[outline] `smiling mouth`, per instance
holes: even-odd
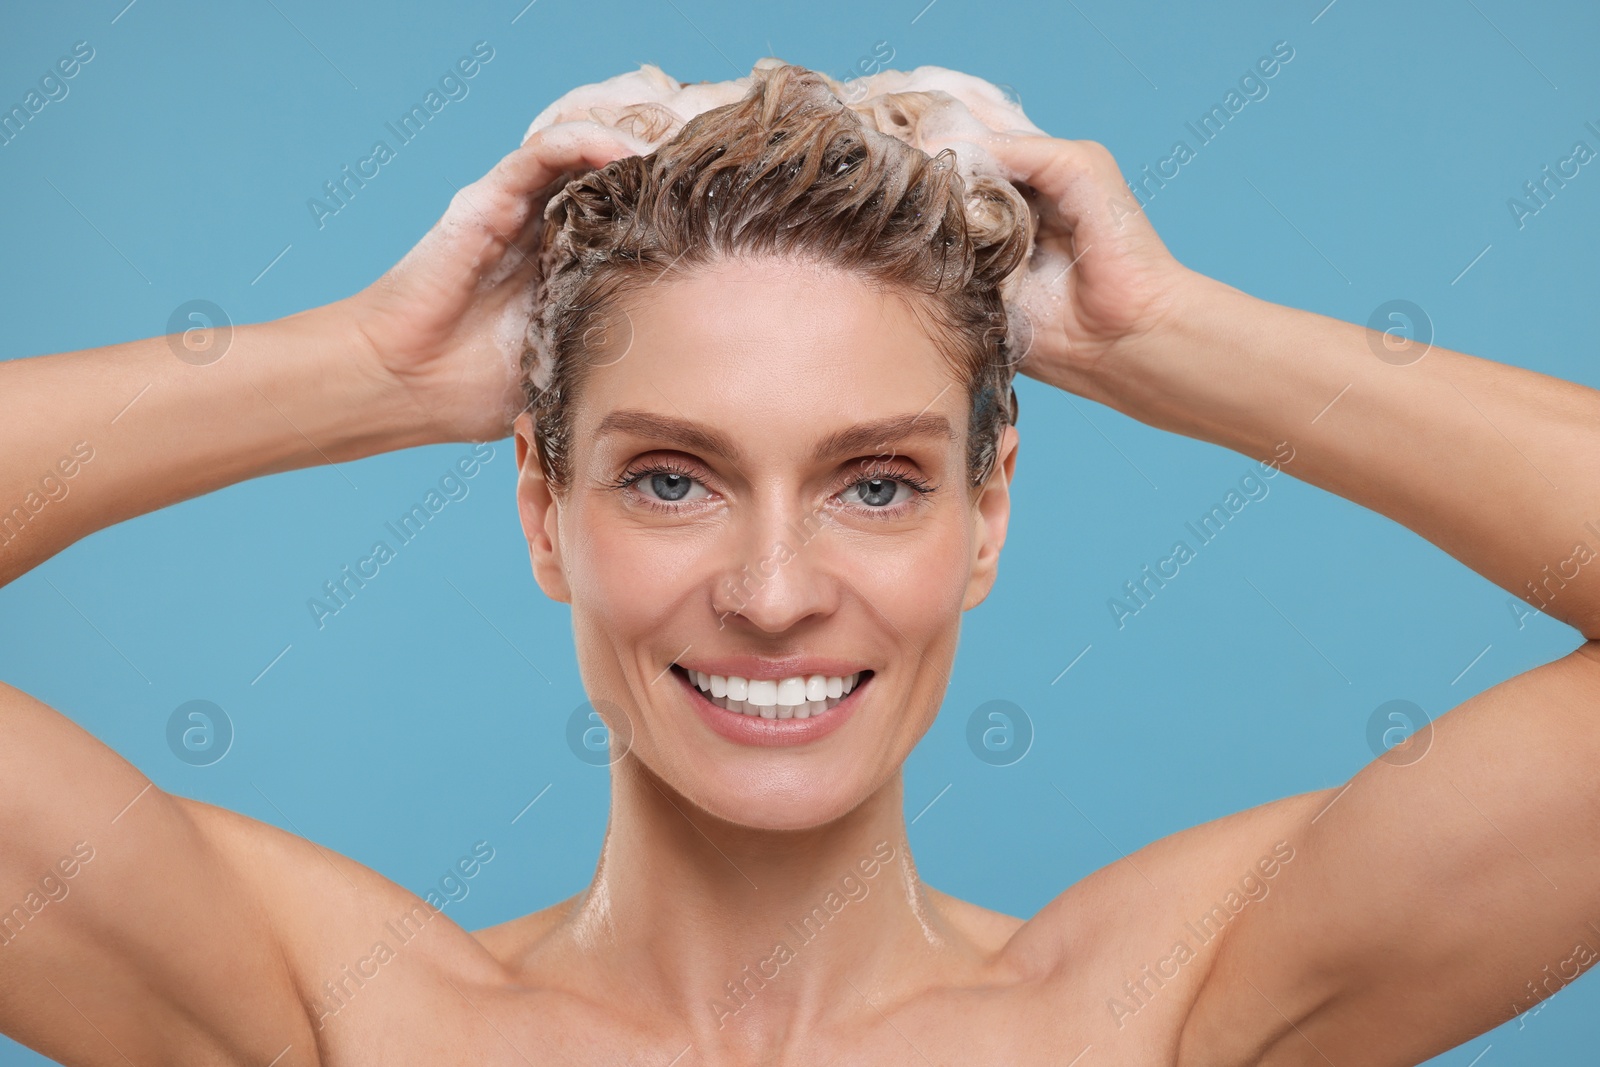
[[[709,675],[673,663],[671,670],[713,705],[727,712],[768,719],[806,719],[825,715],[866,683],[875,672],[867,670],[844,676],[797,676],[780,679],[752,679]]]

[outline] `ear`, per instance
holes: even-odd
[[[962,610],[970,610],[983,602],[991,591],[997,574],[999,556],[1005,540],[1010,514],[1009,487],[1014,475],[1019,436],[1015,426],[1007,425],[1003,430],[998,443],[995,463],[973,506],[973,554],[971,571]]]
[[[541,468],[533,438],[532,417],[524,411],[514,421],[515,456],[518,469],[517,504],[520,519],[529,548],[533,573],[542,591],[553,600],[569,604],[571,599],[560,549],[559,528],[559,503],[552,492]]]

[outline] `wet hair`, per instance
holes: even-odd
[[[774,255],[839,267],[882,289],[911,296],[958,381],[966,382],[970,405],[967,460],[972,487],[982,484],[991,472],[1003,428],[1017,419],[1013,320],[1000,295],[1001,282],[1022,266],[1032,245],[1034,223],[1019,191],[1000,177],[962,178],[953,149],[931,155],[874,126],[907,127],[918,101],[883,95],[859,112],[839,99],[823,75],[786,64],[756,69],[744,98],[697,115],[651,153],[621,158],[569,181],[546,205],[535,280],[534,313],[522,359],[522,381],[534,425],[534,441],[545,477],[557,493],[569,486],[573,400],[612,333],[616,311],[628,296],[673,270],[689,271],[737,256]],[[647,104],[638,109],[639,122],[655,121]]]

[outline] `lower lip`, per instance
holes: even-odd
[[[860,682],[834,707],[821,714],[802,719],[773,719],[729,711],[716,705],[681,672],[675,668],[671,672],[687,692],[691,705],[706,725],[721,736],[737,743],[756,746],[785,746],[805,744],[822,738],[842,727],[860,704],[859,696],[875,678],[875,674]]]

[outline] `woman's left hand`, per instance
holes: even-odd
[[[1017,133],[997,133],[983,146],[1015,180],[1032,188],[1024,192],[1041,213],[1035,251],[1025,283],[1030,311],[1044,316],[1035,320],[1018,368],[1024,374],[1083,395],[1091,395],[1089,375],[1156,334],[1173,315],[1181,297],[1206,279],[1179,263],[1160,240],[1130,190],[1110,152],[1100,143]]]

